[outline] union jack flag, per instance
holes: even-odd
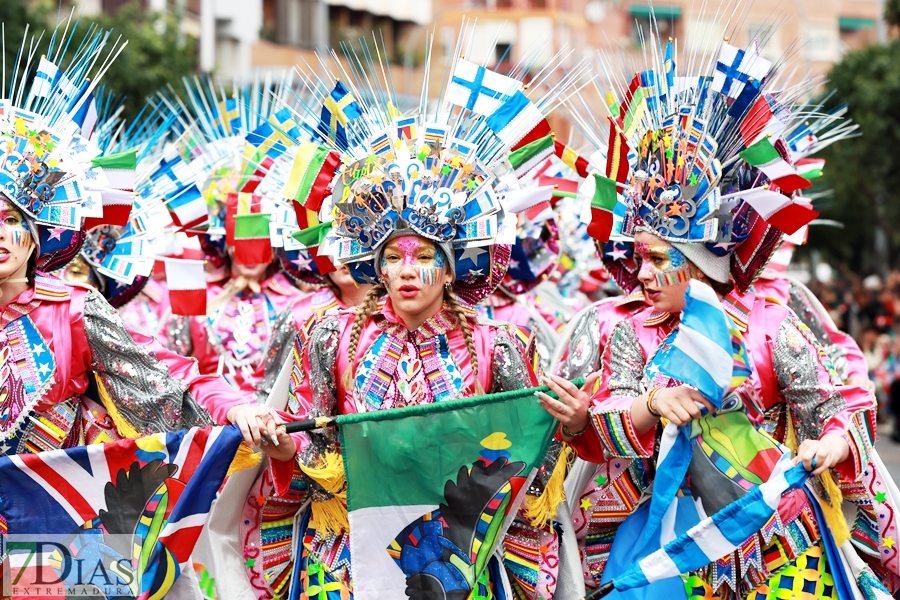
[[[0,477],[5,492],[0,496],[0,525],[0,547],[15,548],[4,543],[7,536],[40,540],[45,536],[72,536],[73,540],[93,540],[109,573],[131,570],[120,582],[129,587],[132,597],[144,599],[163,598],[183,569],[190,568],[189,557],[209,514],[212,503],[243,438],[236,426],[210,428],[197,428],[63,450],[0,457]],[[68,582],[73,573],[58,573],[59,579]],[[10,554],[12,564],[23,564]]]

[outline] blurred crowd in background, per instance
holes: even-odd
[[[891,270],[885,278],[876,274],[860,275],[847,268],[841,268],[812,277],[806,283],[828,310],[839,328],[851,334],[859,345],[867,361],[870,378],[875,382],[880,408],[880,421],[891,421],[900,420],[900,269]],[[895,427],[891,435],[893,441],[900,443],[900,427]]]

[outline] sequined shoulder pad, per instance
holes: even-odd
[[[534,333],[530,327],[520,326],[511,323],[495,321],[488,325],[497,329],[498,333],[501,332],[505,334],[515,343],[518,350],[523,356],[527,356],[529,351],[533,350],[534,342]],[[495,337],[495,346],[497,342],[497,337]]]
[[[515,340],[510,333],[510,329],[506,327],[495,327],[492,348],[492,363],[491,368],[492,378],[491,393],[519,389],[531,386],[531,379],[530,374],[538,369],[537,360],[532,336],[527,346],[523,347],[520,340]],[[514,329],[528,329],[509,326]]]

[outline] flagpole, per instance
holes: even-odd
[[[340,416],[325,416],[291,422],[283,425],[287,434],[312,431],[318,429],[340,426]],[[556,399],[556,395],[546,386],[539,386],[535,387],[519,389],[473,397],[465,399],[472,401],[476,400],[485,402],[507,400],[533,395],[538,392],[542,392]],[[584,385],[585,378],[577,378],[569,382],[579,388]]]
[[[586,595],[582,600],[598,600],[610,594],[616,589],[614,583],[611,581],[601,585],[595,590]]]

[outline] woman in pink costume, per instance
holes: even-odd
[[[46,273],[64,267],[78,253],[85,238],[79,210],[87,171],[102,171],[83,159],[84,154],[96,156],[100,151],[68,126],[68,117],[24,110],[9,100],[0,100],[5,108],[0,127],[4,157],[0,171],[0,301],[2,308],[0,339],[0,388],[0,454],[33,453],[113,440],[125,435],[140,435],[206,425],[238,423],[248,442],[259,443],[261,431],[274,434],[275,422],[267,409],[250,405],[218,378],[199,374],[193,361],[168,352],[148,337],[131,333],[103,296],[91,287],[67,282]],[[61,202],[69,209],[56,209]],[[71,82],[80,89],[80,79]]]
[[[374,285],[355,311],[326,315],[318,312],[297,337],[287,409],[298,419],[414,406],[537,385],[533,336],[527,329],[496,321],[481,322],[472,306],[490,294],[506,273],[510,254],[509,245],[498,242],[494,222],[515,227],[516,217],[491,200],[495,183],[487,157],[503,157],[508,148],[489,134],[471,153],[443,138],[414,141],[408,151],[390,144],[384,152],[360,142],[342,154],[343,166],[334,184],[331,205],[326,201],[320,214],[334,218],[317,252],[348,268],[357,281]],[[257,491],[264,498],[274,488],[286,509],[310,499],[312,505],[301,514],[299,549],[289,565],[277,562],[278,546],[269,544],[256,527],[264,518],[249,518],[251,530],[243,532],[248,554],[261,544],[262,567],[251,569],[251,581],[268,581],[275,595],[306,596],[314,588],[352,597],[351,564],[345,506],[338,488],[319,475],[340,451],[334,431],[319,430],[308,434],[281,435],[267,484]],[[466,593],[484,594],[502,581],[499,563],[492,560],[491,574]],[[385,120],[374,98],[366,110],[368,123]],[[406,574],[412,594],[423,578]],[[421,115],[414,127],[421,132],[427,120]],[[542,486],[540,474],[533,487]]]
[[[847,568],[860,590],[875,597],[898,571],[892,541],[896,526],[889,511],[881,509],[886,474],[874,468],[874,399],[865,388],[844,385],[812,334],[791,310],[772,300],[755,296],[749,288],[783,234],[759,216],[748,190],[789,190],[793,178],[768,181],[764,172],[731,153],[743,147],[731,138],[747,133],[716,117],[716,111],[728,111],[728,103],[713,104],[721,93],[700,77],[688,95],[710,107],[709,122],[678,121],[664,132],[639,130],[630,140],[638,159],[627,171],[608,175],[625,179],[614,236],[633,239],[640,264],[638,279],[651,306],[615,325],[602,360],[600,391],[580,390],[558,377],[550,385],[564,403],[542,396],[543,406],[562,421],[560,435],[586,460],[605,465],[600,496],[582,499],[594,520],[605,523],[603,555],[590,575],[594,584],[616,577],[647,553],[743,495],[767,478],[784,445],[816,476],[815,488],[833,507],[820,519],[818,502],[801,490],[785,494],[771,523],[745,541],[737,551],[695,571],[642,588],[614,593],[614,597],[751,598],[805,592],[824,598],[836,597],[831,574]],[[667,356],[691,280],[703,282],[714,290],[748,350],[750,375],[716,412],[702,394],[659,371],[656,355]],[[671,472],[665,463],[656,464],[661,418],[676,426],[691,425],[693,454],[678,457],[687,472]],[[774,222],[793,230],[813,217],[801,205],[782,215],[766,214]],[[704,149],[688,143],[694,127],[703,127],[710,144]],[[845,497],[857,515],[849,531],[838,506]],[[842,551],[831,553],[821,536],[833,535]],[[872,566],[851,571],[861,556]],[[669,506],[675,521],[661,521]],[[725,205],[721,197],[738,199]],[[723,155],[709,154],[720,147]]]

